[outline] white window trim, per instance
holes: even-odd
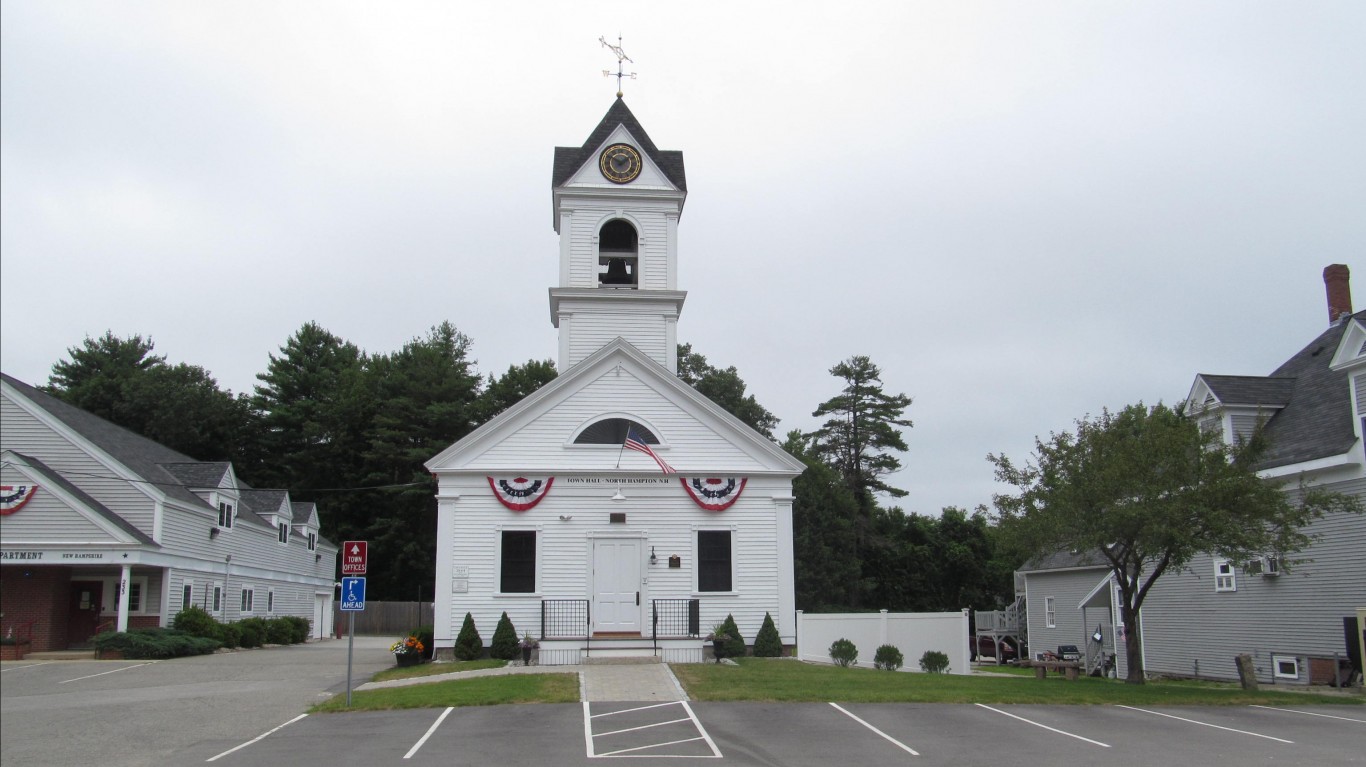
[[[193,581],[185,581],[182,585],[182,593],[180,610],[183,611],[194,605],[193,594]]]
[[[119,575],[97,579],[103,583],[101,616],[116,616],[118,612],[119,596],[118,590],[120,579]],[[127,613],[131,616],[140,616],[158,613],[147,611],[148,595],[148,577],[139,575],[130,577],[130,592],[133,585],[139,586],[140,604],[137,610],[130,609]]]
[[[241,590],[241,595],[239,601],[239,615],[252,615],[255,613],[254,592],[254,586],[243,586]]]
[[[274,615],[275,611],[275,593],[273,589],[269,589],[267,593],[267,600],[266,615]]]
[[[544,536],[540,525],[510,525],[496,527],[494,546],[496,553],[494,579],[494,589],[492,596],[496,598],[540,598],[543,585],[543,560]],[[502,548],[503,536],[504,532],[535,532],[536,551],[535,556],[535,580],[533,592],[505,592],[501,591],[503,555]]]
[[[282,519],[278,519],[276,524],[277,528],[277,540],[280,545],[288,545],[290,536],[289,531],[289,523]]]
[[[697,597],[739,595],[738,567],[738,537],[736,525],[693,525],[691,537],[692,561],[692,596]],[[700,563],[700,549],[699,532],[725,531],[730,533],[731,543],[731,579],[732,589],[728,591],[701,591],[699,587]]]
[[[1272,662],[1273,672],[1275,678],[1286,679],[1293,679],[1298,680],[1300,677],[1300,669],[1299,658],[1296,656],[1272,655]],[[1293,675],[1281,672],[1281,663],[1289,663],[1293,665],[1294,671]]]
[[[1226,559],[1216,559],[1213,561],[1215,584],[1215,591],[1220,593],[1225,592],[1237,592],[1236,571],[1233,563]],[[1223,567],[1227,567],[1227,573],[1222,572]]]
[[[1051,596],[1044,597],[1045,628],[1057,628],[1056,617],[1056,604],[1055,597]]]
[[[220,614],[225,612],[225,603],[222,582],[214,582],[210,589],[210,595],[211,599],[207,602],[209,606],[207,611],[213,614]]]
[[[235,519],[238,514],[238,506],[234,503],[220,499],[218,502],[218,512],[215,524],[218,529],[229,530],[233,528]]]
[[[306,534],[307,538],[307,551],[316,551],[317,547],[317,533],[309,530]]]

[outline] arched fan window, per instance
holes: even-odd
[[[583,430],[574,440],[575,444],[621,445],[625,442],[629,429],[634,428],[637,438],[646,444],[659,445],[659,439],[648,429],[639,423],[625,418],[608,418],[593,423]]]

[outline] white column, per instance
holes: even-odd
[[[121,574],[118,587],[119,591],[118,598],[117,619],[116,632],[126,632],[128,628],[129,602],[129,594],[131,579],[131,564],[123,564],[121,570]],[[147,598],[144,593],[143,598]]]
[[[778,615],[774,617],[778,623],[781,640],[786,644],[798,643],[796,628],[788,621],[794,621],[796,615],[795,600],[795,583],[793,509],[794,496],[777,496],[773,498],[775,507],[777,543]]]

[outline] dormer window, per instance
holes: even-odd
[[[317,533],[310,531],[307,534],[307,549],[310,551],[315,551],[317,546]]]
[[[219,528],[230,529],[233,527],[233,521],[235,514],[235,509],[233,505],[225,502],[220,501],[218,505],[218,520],[217,524]]]
[[[623,288],[632,289],[638,287],[638,237],[635,227],[625,220],[614,219],[602,227],[598,240],[598,265],[601,270],[598,275],[599,286],[606,288]]]
[[[287,544],[289,539],[289,524],[285,521],[280,521],[277,523],[278,537],[279,543],[283,544]]]

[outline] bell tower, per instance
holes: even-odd
[[[620,336],[676,374],[677,322],[687,293],[677,289],[677,228],[687,194],[682,152],[658,150],[620,96],[581,147],[555,147],[552,187],[554,226],[559,236],[559,285],[550,289],[551,322],[559,329],[558,369],[565,370]]]

